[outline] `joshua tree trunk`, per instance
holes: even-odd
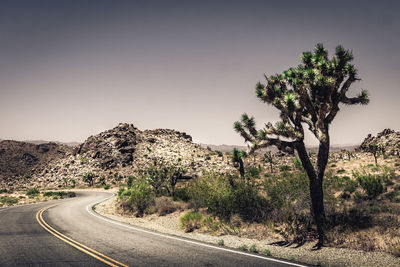
[[[244,182],[245,179],[245,176],[244,165],[243,161],[240,157],[238,164],[239,162],[239,171],[241,178]]]
[[[323,192],[323,179],[326,166],[328,161],[329,151],[329,139],[324,142],[320,142],[317,163],[317,169],[316,171],[311,162],[308,154],[305,147],[304,142],[299,142],[296,148],[297,152],[304,168],[309,178],[310,193],[311,203],[311,212],[313,216],[315,223],[317,227],[318,238],[318,242],[317,247],[322,247],[324,240],[325,218],[325,213],[323,199],[324,199]]]

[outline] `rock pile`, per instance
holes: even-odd
[[[35,173],[39,172],[46,167],[49,163],[60,160],[72,152],[71,148],[64,145],[53,143],[39,144],[39,145],[23,142],[8,140],[0,141],[0,185],[7,187],[22,187]]]
[[[365,151],[367,150],[370,144],[373,144],[378,145],[385,148],[385,151],[386,155],[398,155],[400,148],[400,133],[390,129],[384,129],[382,132],[378,133],[376,137],[373,137],[370,133],[364,140],[360,146],[359,149]]]

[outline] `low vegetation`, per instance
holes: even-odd
[[[139,216],[155,213],[162,216],[178,211],[185,211],[179,218],[181,229],[186,232],[200,231],[212,234],[234,234],[246,236],[245,229],[257,224],[258,238],[267,235],[279,235],[286,244],[300,244],[317,239],[318,235],[310,210],[309,178],[297,159],[281,164],[272,173],[268,160],[261,164],[248,158],[244,162],[244,180],[239,167],[237,173],[223,175],[215,172],[210,172],[201,177],[189,180],[178,180],[174,190],[167,190],[171,174],[154,174],[154,170],[148,171],[141,171],[140,175],[132,176],[127,180],[127,187],[120,189],[118,193],[121,206],[125,212],[132,212]],[[400,234],[397,230],[400,226],[400,192],[399,177],[392,167],[384,165],[360,165],[356,168],[347,168],[346,172],[337,172],[338,162],[331,164],[326,173],[324,185],[324,201],[326,209],[326,245],[330,246],[355,248],[369,251],[374,250],[391,252],[396,255],[399,246]],[[239,249],[270,256],[270,251],[260,251],[254,246],[247,247],[243,245]],[[216,243],[222,247],[224,243],[222,238]],[[164,166],[160,164],[156,167],[161,170]]]

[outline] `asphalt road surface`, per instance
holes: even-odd
[[[112,194],[104,192],[78,192],[76,198],[62,200],[30,205],[0,209],[0,266],[304,266],[302,265],[228,249],[208,244],[156,233],[140,229],[104,218],[92,211],[92,205],[111,196]]]

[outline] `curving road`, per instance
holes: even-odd
[[[10,208],[0,209],[0,266],[121,266],[265,266],[305,266],[301,265],[218,247],[199,242],[155,233],[105,219],[92,211],[91,206],[111,196],[109,192],[78,192],[76,198]]]

